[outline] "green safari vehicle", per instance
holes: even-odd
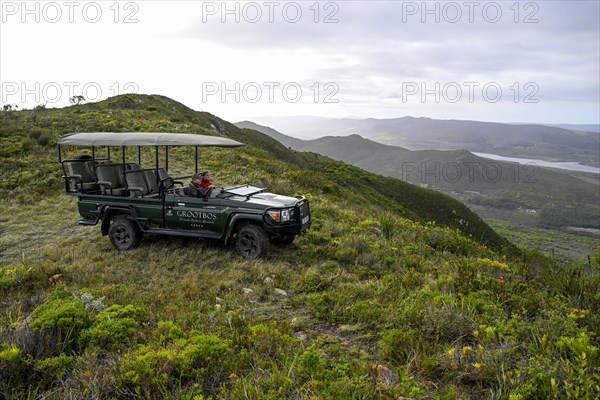
[[[304,196],[290,197],[267,192],[263,189],[249,184],[216,188],[203,191],[191,190],[183,183],[182,179],[190,179],[192,175],[171,177],[168,170],[169,148],[176,146],[193,146],[195,150],[195,172],[198,173],[198,149],[202,147],[240,147],[242,143],[226,138],[192,134],[138,132],[120,133],[99,132],[95,133],[75,133],[61,137],[58,142],[59,161],[63,170],[66,194],[77,197],[80,225],[95,225],[100,224],[102,235],[108,235],[113,246],[121,251],[135,247],[144,235],[164,235],[223,240],[226,244],[233,242],[239,255],[249,258],[258,258],[267,255],[271,243],[290,245],[296,236],[305,232],[311,225],[309,202]],[[62,156],[65,146],[91,148],[91,155],[87,154],[65,159]],[[142,147],[155,147],[155,165],[149,168],[142,166]],[[126,159],[126,147],[137,147],[137,161]],[[121,147],[121,160],[111,160],[111,147]],[[106,155],[100,158],[97,151],[106,148]],[[159,149],[164,147],[164,157],[159,157]],[[164,165],[159,165],[159,158],[165,159]]]

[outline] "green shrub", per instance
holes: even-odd
[[[402,276],[401,285],[408,290],[413,290],[418,288],[424,284],[426,277],[426,275],[416,270],[411,269]]]
[[[323,376],[325,369],[327,363],[325,353],[321,350],[311,346],[300,355],[297,360],[299,374],[302,380],[321,380]]]
[[[351,321],[358,323],[372,324],[377,325],[382,322],[385,318],[386,313],[384,309],[380,303],[376,300],[360,300],[355,302],[352,306],[350,310],[350,315]]]
[[[289,335],[281,332],[274,324],[259,324],[250,327],[250,335],[251,333],[250,346],[254,352],[264,358],[278,359],[295,341],[295,339]]]
[[[586,332],[580,332],[577,337],[567,337],[563,336],[558,340],[556,344],[562,355],[570,359],[575,359],[582,358],[588,360],[591,365],[596,365],[600,355],[599,349],[590,342],[590,338]]]
[[[412,329],[404,326],[403,328],[393,329],[383,332],[379,344],[381,355],[383,359],[402,365],[406,363],[421,351],[422,345],[420,341],[418,333]]]
[[[24,281],[31,276],[32,268],[25,264],[22,264],[15,267],[0,267],[0,289],[8,289],[13,287]]]
[[[232,351],[230,347],[230,342],[213,335],[208,335],[200,334],[191,337],[187,343],[182,349],[178,357],[177,368],[179,375],[183,378],[193,378],[203,376],[213,377],[227,366],[229,357]]]
[[[532,365],[525,371],[526,381],[517,385],[517,387],[512,390],[509,397],[510,400],[524,400],[547,399],[557,399],[561,398],[558,386],[555,379],[550,377],[555,375],[555,371],[551,372],[538,365]],[[521,375],[520,373],[515,373],[517,377]]]
[[[600,270],[600,245],[599,245],[591,258],[591,262],[593,267]]]
[[[345,362],[341,361],[330,364],[325,372],[323,380],[322,398],[334,400],[335,399],[358,399],[397,398],[392,396],[388,393],[385,394],[376,392],[373,382],[368,370],[354,362]]]
[[[308,298],[308,302],[309,308],[312,313],[316,318],[328,321],[329,322],[334,322],[336,317],[333,311],[336,303],[336,299],[328,292],[319,293],[312,295]]]
[[[35,361],[34,368],[38,373],[42,375],[43,379],[51,382],[61,380],[68,371],[72,369],[75,362],[75,358],[62,353],[58,356]]]
[[[184,337],[184,333],[182,329],[176,324],[171,321],[159,321],[157,331],[156,329],[155,334],[157,341],[161,344],[165,344],[180,339]]]
[[[9,345],[7,343],[3,343],[3,348],[0,352],[0,363],[8,365],[19,365],[25,363],[25,358],[22,353],[21,349],[15,344]]]
[[[41,134],[36,140],[37,144],[41,146],[45,146],[49,144],[51,139],[51,137],[50,136],[46,134]]]
[[[24,354],[22,350],[17,345],[4,343],[0,349],[0,397],[11,398],[13,394],[15,398],[20,398],[19,393],[23,391],[27,387],[31,374],[31,357]]]
[[[21,143],[21,147],[23,152],[28,152],[35,147],[36,141],[33,140],[29,138],[24,138]]]
[[[121,364],[121,384],[131,389],[136,393],[147,397],[162,393],[170,387],[180,387],[193,382],[200,383],[205,391],[213,392],[227,375],[230,368],[230,356],[232,351],[230,342],[213,335],[194,334],[186,339],[180,339],[164,347],[153,344],[139,346],[137,350],[126,355]]]
[[[465,236],[457,230],[454,230],[447,227],[443,228],[438,228],[430,227],[426,232],[426,242],[434,249],[439,252],[448,252],[453,254],[466,255],[475,255],[481,252],[481,246],[473,240]]]
[[[62,345],[66,347],[73,346],[78,340],[81,332],[90,326],[90,321],[82,301],[74,299],[70,299],[58,298],[41,305],[32,312],[34,318],[32,325],[34,331],[57,334]]]
[[[340,248],[339,248],[333,252],[333,257],[341,263],[346,265],[350,265],[355,264],[359,254],[358,250],[349,244],[348,244]]]
[[[47,130],[39,127],[35,127],[31,128],[28,134],[28,136],[32,139],[37,140],[41,135],[46,134]]]
[[[155,393],[159,393],[159,389],[167,387],[173,375],[177,363],[178,353],[175,349],[154,348],[150,346],[141,345],[135,352],[126,355],[121,365],[121,382],[124,386],[132,388],[138,395]]]
[[[303,276],[300,284],[299,289],[301,292],[310,293],[321,291],[327,288],[329,284],[323,273],[317,270],[307,270]]]
[[[127,346],[130,340],[135,334],[141,322],[146,316],[145,310],[129,305],[124,307],[120,305],[113,305],[96,315],[94,322],[90,328],[82,332],[81,339],[83,343],[88,343],[93,346],[98,346],[110,350],[115,350]]]

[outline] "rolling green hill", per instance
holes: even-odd
[[[238,128],[210,114],[197,112],[162,96],[123,95],[99,103],[52,110],[40,109],[0,113],[1,174],[0,255],[0,398],[63,399],[399,399],[596,399],[599,392],[600,250],[588,265],[558,265],[535,252],[511,247],[464,206],[452,198],[312,153],[296,153],[258,131]],[[230,247],[218,242],[162,237],[146,238],[137,249],[116,252],[97,227],[78,227],[75,198],[63,195],[54,142],[60,135],[74,131],[167,131],[222,135],[248,144],[239,149],[206,149],[201,153],[202,166],[213,170],[215,183],[252,182],[284,195],[305,194],[310,200],[314,225],[288,248],[274,247],[266,259],[251,261],[237,257]],[[169,170],[173,175],[189,172],[192,149],[172,149]],[[143,161],[153,161],[153,154],[142,152]]]
[[[508,244],[483,222],[480,218],[461,203],[439,193],[423,189],[394,179],[384,178],[345,164],[311,154],[302,154],[290,150],[268,136],[253,130],[242,130],[233,125],[210,114],[192,110],[182,104],[161,96],[130,96],[126,95],[112,98],[102,102],[60,109],[7,112],[2,114],[0,134],[6,144],[2,149],[2,166],[5,172],[0,183],[0,190],[18,192],[30,187],[37,188],[43,175],[46,189],[55,190],[59,189],[61,172],[53,149],[49,149],[60,135],[77,131],[159,131],[186,132],[225,136],[259,149],[278,159],[287,161],[300,168],[315,191],[333,190],[364,203],[390,206],[408,216],[424,221],[432,221],[441,225],[459,229],[469,236],[500,249]],[[307,172],[312,171],[315,177],[310,179]],[[26,173],[22,173],[25,165],[29,166]]]

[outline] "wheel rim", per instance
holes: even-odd
[[[239,238],[239,246],[241,250],[245,255],[252,256],[258,253],[257,241],[253,234],[247,233],[243,233]]]
[[[126,245],[130,243],[131,241],[131,236],[129,230],[124,227],[118,227],[115,231],[114,236],[115,242],[119,244],[120,245]]]

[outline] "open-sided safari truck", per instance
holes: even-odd
[[[249,184],[216,188],[205,192],[190,191],[182,180],[191,178],[191,175],[174,178],[169,173],[169,148],[176,146],[195,146],[195,173],[198,173],[198,150],[202,147],[238,147],[244,144],[225,138],[191,134],[137,132],[127,133],[76,133],[61,137],[58,142],[59,161],[63,169],[66,193],[77,197],[81,225],[101,225],[102,234],[109,236],[111,242],[116,249],[126,250],[135,247],[143,235],[152,234],[217,239],[234,242],[238,253],[244,257],[253,258],[264,256],[268,251],[269,243],[289,244],[310,226],[311,220],[308,200],[302,196],[290,197],[265,192],[263,188],[256,187]],[[63,160],[64,146],[76,146],[91,149],[91,155],[81,155]],[[155,147],[155,162],[151,169],[142,165],[142,147]],[[129,146],[137,147],[137,159],[133,161],[127,158]],[[111,160],[111,147],[121,147],[119,160]],[[164,157],[159,156],[159,150],[164,147]],[[164,165],[158,165],[161,158],[165,160]],[[103,156],[99,157],[98,152],[103,149]]]

